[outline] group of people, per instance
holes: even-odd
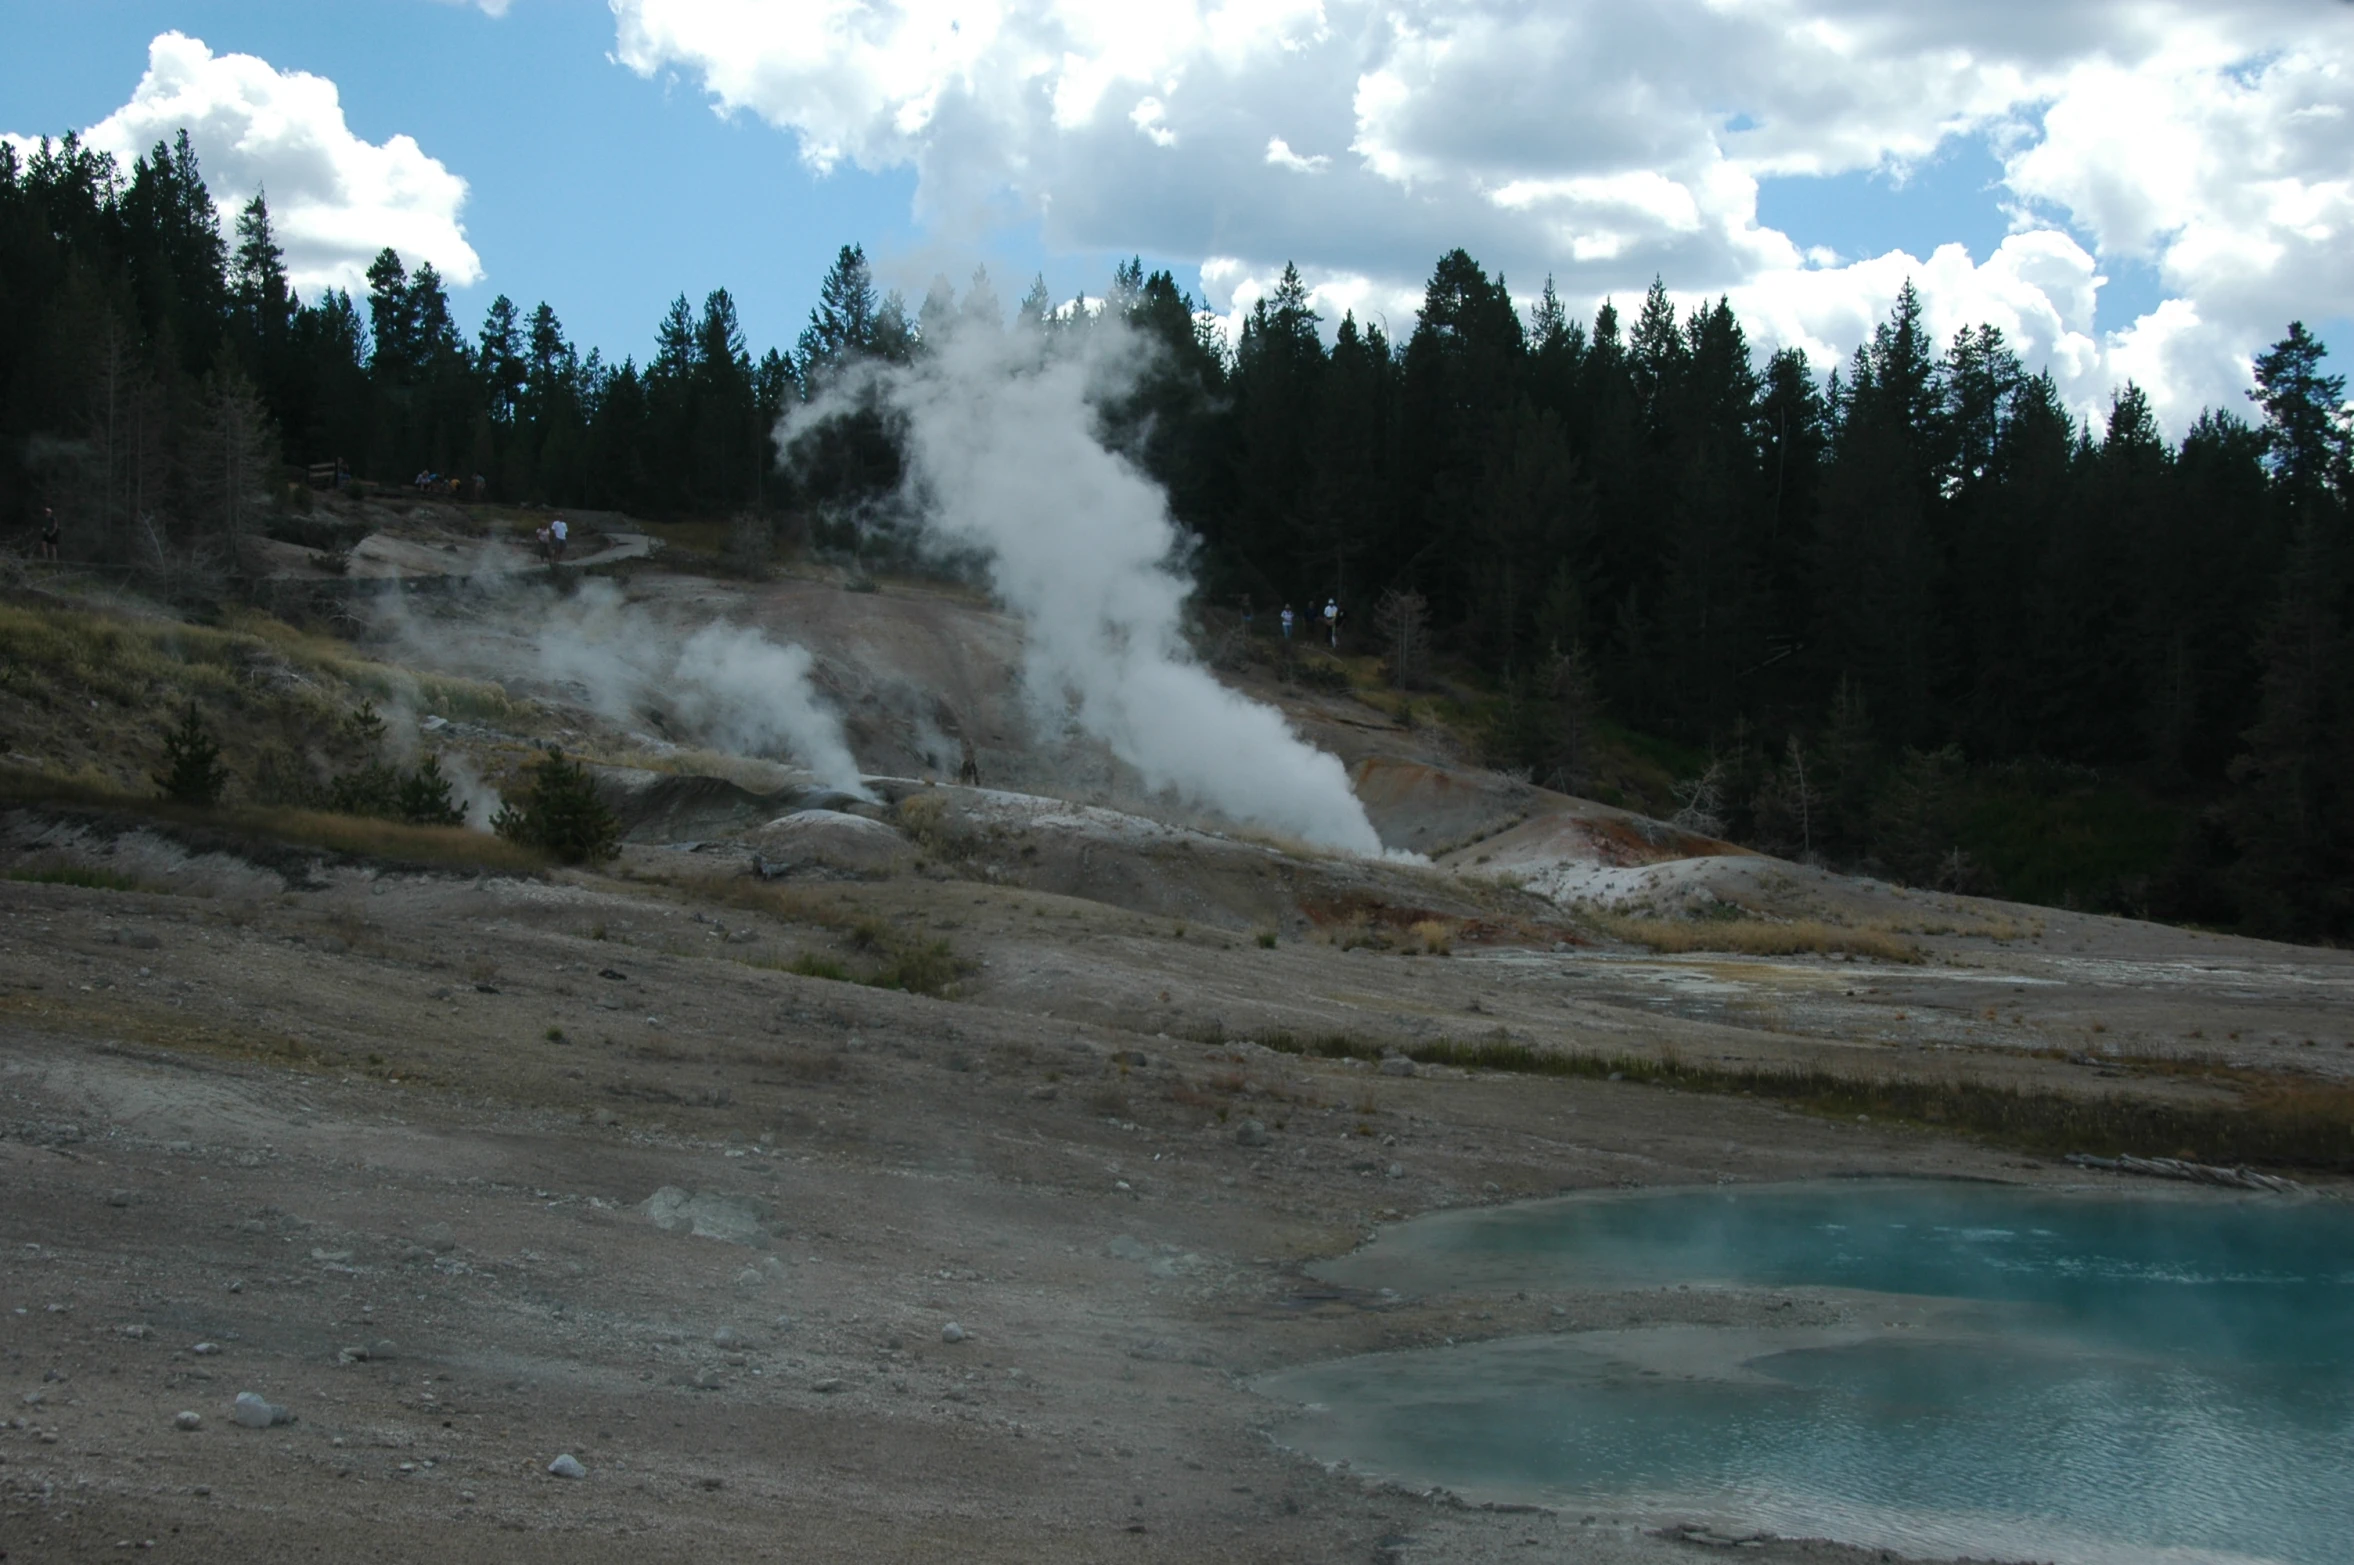
[[[569,534],[568,524],[560,515],[536,531],[537,550],[542,560],[550,565],[561,564],[568,546]]]
[[[453,500],[469,497],[478,504],[487,497],[487,480],[482,474],[475,474],[469,481],[453,476],[448,477],[429,470],[419,470],[413,481],[414,488],[421,494],[444,496]]]
[[[1329,596],[1320,616],[1327,635],[1328,646],[1337,651],[1337,634],[1342,615],[1336,596]],[[1292,606],[1287,602],[1280,611],[1279,620],[1282,639],[1287,642],[1292,640],[1297,617]],[[1246,599],[1245,622],[1249,623],[1250,615]]]

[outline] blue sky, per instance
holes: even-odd
[[[353,157],[414,137],[417,164],[466,181],[464,205],[418,196],[411,211],[319,213],[373,245],[368,226],[433,221],[482,276],[455,292],[469,324],[496,293],[553,303],[580,346],[642,357],[670,297],[729,287],[755,348],[791,344],[837,245],[855,238],[909,294],[985,259],[1007,304],[1043,269],[1056,296],[1101,291],[1115,258],[1138,251],[1224,312],[1243,309],[1296,259],[1329,317],[1350,306],[1404,324],[1437,251],[1460,242],[1530,295],[1549,272],[1575,304],[1637,294],[1656,271],[1688,299],[1730,290],[1760,343],[1797,342],[1826,363],[1845,356],[1907,275],[1918,280],[1940,329],[1991,318],[2089,408],[2127,374],[2153,387],[2171,422],[2234,393],[2247,355],[2299,313],[2342,341],[2353,306],[2343,151],[2309,130],[2354,106],[2354,12],[2251,1],[2228,36],[2160,0],[1991,6],[1958,20],[1857,0],[1761,0],[1727,9],[1669,0],[1638,20],[1584,0],[1534,10],[1499,0],[1444,0],[1407,12],[1379,0],[1109,8],[1074,0],[812,1],[749,11],[713,0],[118,1],[70,6],[5,0],[0,130],[30,135],[100,125],[132,100],[157,36],[177,30],[210,51],[333,82]],[[206,79],[195,90],[223,100],[245,90]]]

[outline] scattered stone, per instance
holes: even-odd
[[[1403,1178],[1405,1171],[1401,1163],[1391,1162],[1386,1169],[1386,1177],[1393,1179]]]
[[[723,1349],[735,1349],[743,1347],[747,1341],[741,1333],[731,1326],[722,1325],[713,1332],[712,1340],[715,1345]]]
[[[368,1362],[370,1357],[369,1349],[364,1345],[350,1345],[339,1350],[338,1361],[345,1364],[362,1363]]]
[[[134,1202],[134,1191],[119,1188],[110,1191],[105,1199],[110,1207],[127,1208]]]
[[[941,1331],[941,1339],[944,1343],[955,1344],[967,1340],[968,1333],[958,1322],[950,1321],[944,1325]]]
[[[600,970],[598,976],[603,979],[615,981],[626,981],[628,975],[612,967],[607,967]]]
[[[1145,1246],[1131,1235],[1121,1234],[1112,1239],[1105,1248],[1112,1258],[1128,1261],[1142,1261],[1148,1258],[1149,1252]]]
[[[1234,1137],[1236,1144],[1246,1147],[1262,1147],[1269,1144],[1269,1135],[1264,1123],[1255,1119],[1244,1119],[1235,1130]]]
[[[819,1394],[829,1395],[838,1393],[844,1389],[845,1382],[840,1377],[830,1377],[816,1380],[810,1389]]]
[[[233,1404],[232,1420],[241,1426],[251,1428],[267,1428],[293,1422],[293,1415],[284,1406],[271,1403],[257,1394],[246,1391],[238,1393]]]
[[[721,1382],[721,1378],[717,1371],[707,1367],[697,1371],[693,1377],[692,1384],[696,1389],[709,1390],[719,1389]]]
[[[563,1453],[554,1458],[547,1466],[547,1472],[558,1477],[568,1479],[584,1479],[588,1474],[587,1468],[571,1453]]]
[[[369,1344],[368,1353],[369,1360],[378,1362],[392,1360],[396,1355],[396,1345],[390,1339],[378,1339]]]
[[[183,1410],[176,1414],[174,1420],[175,1428],[181,1431],[190,1432],[200,1430],[202,1426],[202,1419],[200,1414],[192,1410]]]
[[[135,1323],[121,1327],[121,1336],[135,1340],[146,1340],[154,1334],[150,1326],[139,1323]]]
[[[433,1221],[419,1231],[418,1242],[429,1250],[438,1253],[445,1253],[456,1248],[457,1244],[454,1232],[448,1223]]]
[[[223,1350],[219,1344],[211,1341],[202,1341],[192,1346],[189,1351],[194,1355],[200,1357],[218,1356]]]
[[[1411,1077],[1417,1074],[1416,1063],[1410,1058],[1403,1055],[1389,1055],[1381,1060],[1379,1068],[1382,1074],[1397,1077]]]

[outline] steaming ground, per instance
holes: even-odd
[[[1367,1484],[1280,1447],[1261,1372],[1364,1352],[1531,1333],[1692,1324],[1838,1327],[1888,1306],[1831,1290],[1615,1290],[1362,1296],[1305,1270],[1413,1214],[1571,1190],[1792,1179],[1865,1171],[2036,1181],[2117,1180],[1935,1133],[1617,1082],[1310,1060],[1258,1046],[1283,1034],[1408,1047],[1441,1039],[2198,1102],[2221,1088],[2133,1061],[2210,1060],[2286,1080],[2354,1076],[2354,956],[1908,892],[1789,866],[1466,767],[1433,735],[1346,699],[1236,683],[1341,771],[1369,829],[1430,865],[1316,851],[1233,819],[1085,725],[1038,721],[1034,624],[971,593],[804,578],[729,584],[656,560],[561,601],[499,586],[410,592],[369,650],[507,684],[512,715],[420,717],[418,741],[491,776],[548,738],[600,759],[632,841],[614,866],[516,879],[343,862],[100,813],[17,807],[0,816],[0,862],[144,891],[0,881],[0,1548],[11,1562],[149,1553],[190,1559],[1280,1561],[1674,1561],[1694,1554],[1675,1529],[1604,1508],[1504,1511]],[[1926,959],[1662,954],[1598,938],[1579,898],[1637,911],[1726,904],[1893,934]],[[888,962],[933,962],[939,997],[857,984]],[[1827,1542],[1761,1540],[1746,1558],[1884,1559]],[[294,1422],[243,1429],[229,1415],[240,1390],[285,1406]],[[817,772],[829,731],[857,766]],[[951,784],[969,738],[984,786]]]

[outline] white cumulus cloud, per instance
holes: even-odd
[[[2354,313],[2354,269],[2341,262],[2354,231],[2354,6],[2293,0],[2001,0],[1941,8],[1884,0],[1662,0],[1643,8],[1586,0],[1175,0],[1159,8],[1100,0],[612,0],[622,64],[698,80],[721,112],[754,114],[790,133],[809,166],[913,167],[919,216],[945,228],[1024,210],[1064,249],[1133,249],[1202,261],[1213,306],[1238,311],[1292,259],[1325,302],[1411,297],[1441,250],[1462,244],[1527,297],[1549,272],[1573,302],[1639,293],[1656,272],[1689,299],[1731,291],[1765,338],[1843,357],[1911,274],[1940,323],[1989,318],[2053,366],[2083,408],[2105,402],[2109,382],[2135,374],[2177,427],[2202,402],[2236,404],[2247,357],[2298,314],[2314,321]],[[1869,171],[1901,175],[1962,139],[1983,139],[1998,155],[2013,234],[1997,251],[1829,257],[1821,235],[1776,230],[1756,218],[1761,181]],[[2163,302],[2122,330],[2096,331],[2091,314],[2106,262],[2131,260],[2154,268]]]
[[[127,171],[133,160],[186,129],[229,235],[237,212],[257,191],[265,191],[291,277],[306,297],[329,287],[360,288],[368,261],[386,245],[397,249],[412,268],[428,261],[452,284],[465,285],[481,278],[482,266],[459,221],[468,185],[404,134],[373,144],[349,129],[335,83],[313,74],[281,71],[251,54],[215,54],[201,41],[169,31],[151,41],[148,68],[125,105],[82,133],[86,144],[113,153]]]

